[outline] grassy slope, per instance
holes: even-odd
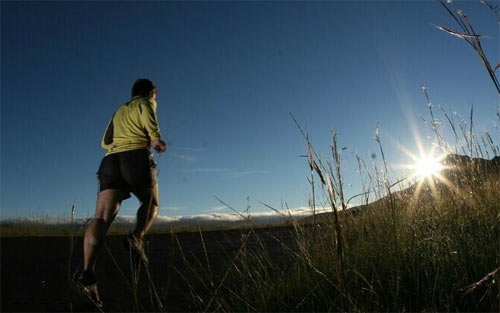
[[[370,209],[355,217],[347,216],[342,219],[343,249],[345,288],[338,270],[339,259],[336,248],[333,221],[316,230],[306,229],[297,225],[296,236],[299,249],[297,253],[284,247],[290,254],[285,263],[278,265],[270,263],[265,250],[250,252],[240,256],[235,264],[232,279],[227,282],[226,293],[219,300],[217,310],[238,311],[244,310],[257,311],[486,311],[499,311],[499,300],[498,273],[474,289],[468,287],[499,267],[500,243],[499,224],[500,202],[500,180],[496,177],[491,177],[479,184],[462,185],[458,194],[443,190],[438,197],[412,203],[409,198],[396,201],[396,222],[394,226],[389,201],[379,201]]]

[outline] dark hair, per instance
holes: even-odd
[[[151,92],[152,91],[157,88],[156,87],[155,85],[150,79],[144,78],[140,79],[137,79],[134,84],[132,88],[132,97],[138,96],[143,97],[149,96]]]

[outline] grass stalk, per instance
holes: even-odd
[[[475,50],[492,81],[498,93],[500,94],[500,83],[495,73],[495,71],[498,67],[493,68],[490,63],[482,47],[480,38],[484,37],[475,32],[468,18],[467,14],[463,10],[458,10],[455,14],[443,0],[439,0],[440,3],[444,8],[452,17],[458,25],[462,32],[452,30],[441,26],[435,26],[440,30],[464,40]],[[483,4],[488,4],[488,2],[483,0]]]

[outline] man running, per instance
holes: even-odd
[[[94,274],[95,261],[106,234],[110,226],[118,212],[122,201],[129,198],[131,192],[138,198],[141,204],[137,212],[137,219],[134,231],[126,239],[126,245],[138,258],[147,265],[148,261],[143,248],[143,238],[152,225],[157,216],[159,202],[156,166],[152,158],[150,147],[159,153],[166,152],[167,144],[162,140],[158,125],[156,110],[157,106],[156,101],[157,89],[154,83],[148,79],[138,79],[134,84],[132,90],[132,99],[120,107],[113,116],[107,127],[102,139],[101,146],[108,151],[101,162],[98,172],[99,190],[95,215],[87,228],[84,238],[84,265],[83,272],[78,283],[81,291],[98,307],[102,309],[102,302],[99,297],[97,289],[97,280]]]

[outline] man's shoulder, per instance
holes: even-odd
[[[138,98],[134,98],[128,102],[129,104],[137,106],[152,106],[154,105],[152,101],[147,97],[136,97]]]

